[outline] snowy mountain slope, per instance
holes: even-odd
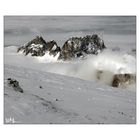
[[[17,50],[18,46],[9,46],[4,49],[5,64],[9,64],[15,66],[19,66],[23,67],[30,68],[47,72],[55,73],[74,77],[84,79],[84,80],[97,81],[103,83],[107,85],[112,86],[113,80],[115,75],[117,75],[121,74],[125,76],[124,74],[130,75],[130,78],[132,75],[136,76],[136,58],[133,56],[129,54],[125,54],[121,52],[113,52],[110,50],[106,50],[97,56],[93,56],[89,55],[86,59],[80,59],[68,61],[57,60],[58,56],[56,54],[55,58],[54,56],[47,53],[42,57],[23,56],[25,55],[18,53],[17,54]],[[123,82],[124,84],[119,86],[119,87],[126,88],[130,90],[135,91],[135,85],[136,81],[132,78],[125,80],[128,82]],[[122,79],[119,81],[123,81]]]
[[[80,123],[87,124],[117,124],[132,124],[136,123],[136,105],[135,100],[136,96],[134,92],[121,89],[114,88],[107,86],[98,83],[60,75],[41,71],[28,68],[19,67],[5,64],[5,76],[4,87],[5,85],[4,94],[4,119],[5,123],[34,123],[61,124],[59,123],[70,124]],[[6,78],[13,78],[19,81],[20,86],[22,87],[24,92],[22,93],[16,91],[11,87],[8,86]]]

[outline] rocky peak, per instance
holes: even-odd
[[[67,40],[64,44],[62,48],[62,52],[61,53],[60,58],[66,59],[70,59],[76,57],[83,57],[87,54],[94,54],[96,55],[104,49],[106,48],[104,44],[104,41],[95,34],[91,35],[88,35],[84,37],[73,37]]]
[[[54,56],[59,52],[62,50],[60,48],[54,40],[47,42],[46,47],[47,45],[47,52],[48,50],[50,55],[54,55]]]
[[[46,41],[41,37],[43,36],[36,36],[36,38],[35,38],[26,44],[28,45],[28,46],[32,44],[37,44],[46,45]]]
[[[27,43],[18,49],[17,52],[22,52],[26,55],[31,54],[31,56],[44,56],[46,52],[50,51],[48,52],[51,54],[57,55],[55,54],[60,51],[60,46],[59,48],[57,44],[54,40],[52,41],[47,42],[42,38],[44,37],[38,36],[37,37]]]
[[[96,55],[102,51],[102,50],[106,48],[104,44],[104,42],[98,35],[94,34],[92,35],[88,35],[84,37],[73,37],[67,40],[62,47],[61,49],[54,40],[47,42],[40,36],[38,36],[21,47],[17,50],[17,52],[21,52],[25,54],[26,55],[30,54],[32,56],[44,56],[46,52],[49,52],[49,54],[54,56],[60,53],[58,59],[69,60],[75,58],[79,58],[84,57],[88,54],[92,54]]]

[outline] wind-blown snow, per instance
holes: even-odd
[[[133,55],[126,54],[119,52],[114,52],[110,50],[106,50],[101,53],[97,55],[90,55],[84,60],[77,59],[77,60],[70,61],[66,61],[58,60],[59,54],[59,53],[54,57],[55,56],[49,54],[49,52],[47,53],[42,57],[38,57],[26,56],[26,57],[22,54],[18,54],[16,51],[17,47],[6,47],[5,50],[5,61],[7,64],[18,65],[26,67],[28,67],[45,71],[55,73],[61,74],[69,76],[76,77],[87,80],[92,80],[96,81],[100,79],[100,82],[110,85],[114,74],[123,74],[127,73],[132,74],[136,74],[136,59]],[[135,90],[135,88],[132,89]]]
[[[114,123],[121,124],[132,124],[136,123],[136,92],[134,87],[131,91],[127,89],[115,88],[108,86],[114,73],[123,73],[127,72],[137,74],[135,69],[136,65],[135,55],[136,53],[136,16],[121,17],[105,16],[101,17],[97,16],[68,16],[70,17],[62,16],[36,16],[30,16],[30,18],[27,16],[10,16],[4,16],[5,23],[4,30],[5,39],[4,37],[4,61],[5,65],[4,70],[4,123],[45,123],[49,124],[56,123],[67,123],[71,124],[76,123],[99,124],[110,124]],[[48,41],[54,39],[59,46],[63,46],[64,42],[69,38],[73,36],[79,37],[94,33],[98,34],[104,41],[107,48],[107,50],[96,56],[88,56],[88,58],[84,60],[65,61],[58,61],[56,55],[55,57],[51,56],[47,53],[44,57],[40,57],[24,56],[23,52],[17,53],[17,48],[20,46],[9,46],[12,45],[20,45],[32,39],[34,35],[41,34]],[[13,88],[8,86],[6,78],[12,78],[17,80],[24,91],[23,94],[15,91]],[[106,51],[109,49],[114,51]]]

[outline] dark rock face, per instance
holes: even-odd
[[[49,41],[51,42],[47,42],[47,51],[49,51],[49,54],[52,55],[56,56],[58,52],[62,51],[61,50],[60,47],[58,47],[57,43],[54,41]]]
[[[18,49],[17,52],[22,52],[26,55],[31,54],[31,56],[44,56],[46,52],[49,52],[50,54],[55,56],[60,50],[60,46],[59,48],[57,44],[55,41],[46,42],[42,37],[37,36],[37,37],[26,44]]]
[[[88,54],[92,54],[96,55],[101,51],[106,48],[102,39],[99,38],[98,35],[95,34],[91,36],[89,35],[88,35],[84,37],[74,37],[67,40],[64,44],[62,48],[62,49],[59,59],[63,59],[65,60],[73,58],[82,57],[83,57]]]
[[[132,84],[136,82],[136,75],[134,74],[115,74],[113,78],[112,85],[114,87],[125,87],[127,85]]]
[[[8,85],[11,87],[16,91],[23,93],[23,90],[20,86],[18,81],[14,79],[8,78],[7,81],[8,81]]]
[[[34,39],[29,42],[18,49],[17,52],[21,52],[25,54],[26,55],[30,54],[32,56],[44,56],[45,54],[45,53],[49,52],[49,54],[54,56],[60,53],[58,59],[69,60],[75,58],[85,57],[88,54],[92,54],[96,55],[101,51],[106,48],[102,39],[99,38],[98,35],[94,34],[95,35],[88,35],[84,37],[73,37],[67,40],[64,44],[62,48],[58,47],[57,43],[53,40],[53,41],[46,42],[43,38],[38,36]]]

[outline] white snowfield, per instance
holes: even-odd
[[[5,85],[4,94],[4,122],[7,124],[15,123],[16,124],[30,124],[34,123],[39,124],[97,124],[136,124],[136,97],[135,92],[122,89],[114,88],[92,81],[88,81],[56,74],[52,73],[45,72],[33,69],[14,66],[5,63],[5,74],[4,87]],[[11,87],[8,86],[6,78],[13,78],[20,82],[19,83],[23,90],[23,93],[16,91]]]

